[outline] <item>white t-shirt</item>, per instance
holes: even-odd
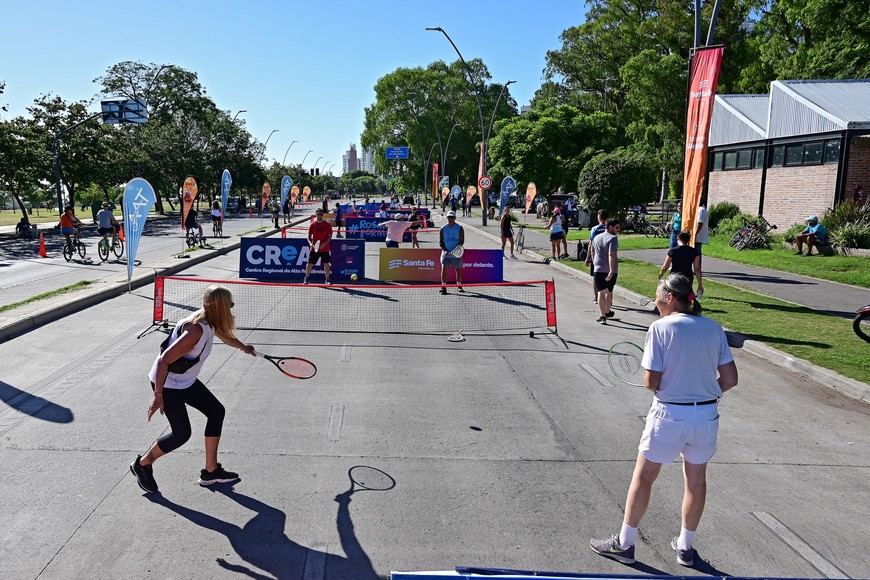
[[[717,380],[717,367],[734,361],[724,331],[718,323],[706,317],[677,313],[659,319],[652,323],[646,335],[642,365],[645,369],[663,373],[656,399],[665,402],[697,402],[719,398],[723,394]]]
[[[708,224],[708,212],[706,207],[703,206],[699,208],[696,220],[697,222],[702,224],[695,237],[695,242],[705,244],[709,243]]]
[[[391,220],[386,222],[381,222],[378,226],[387,228],[386,241],[402,242],[404,232],[411,226],[411,222],[407,221],[401,221]]]
[[[194,347],[183,358],[195,358],[199,355],[199,361],[184,374],[167,373],[164,387],[171,389],[184,389],[193,385],[205,361],[208,357],[212,349],[214,335],[214,331],[206,321],[198,322],[203,331],[201,337]],[[177,340],[182,326],[190,322],[195,312],[178,323],[170,336],[170,346]],[[156,383],[157,367],[156,358],[148,375],[150,381]]]

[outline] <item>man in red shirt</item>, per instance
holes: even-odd
[[[332,237],[332,228],[330,224],[323,219],[324,212],[321,208],[316,211],[316,220],[310,224],[308,235],[308,240],[311,247],[306,267],[306,272],[303,284],[308,284],[309,277],[313,266],[319,261],[323,264],[325,276],[325,284],[330,285],[330,262],[329,243]]]

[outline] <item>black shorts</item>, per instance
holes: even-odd
[[[308,263],[315,265],[320,264],[330,264],[330,256],[329,251],[321,251],[319,252],[314,252],[310,253],[308,259]]]
[[[613,291],[617,281],[618,274],[614,274],[610,281],[606,280],[608,273],[604,272],[595,272],[594,277],[595,287],[600,291],[606,289],[611,292]]]
[[[507,229],[502,231],[502,237],[506,238],[511,238],[513,237],[513,233],[511,229]]]
[[[114,231],[118,231],[120,230],[120,226],[111,226],[113,227],[103,228],[98,228],[98,231],[99,235],[106,235],[111,233]]]

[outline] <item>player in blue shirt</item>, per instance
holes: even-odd
[[[797,255],[803,255],[803,244],[807,244],[807,249],[806,256],[811,256],[813,247],[816,246],[824,246],[828,245],[827,232],[826,228],[820,223],[817,216],[814,215],[807,218],[808,226],[796,237]]]

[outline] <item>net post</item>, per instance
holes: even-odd
[[[153,310],[153,324],[161,323],[164,319],[163,304],[164,306],[164,276],[155,276]]]
[[[558,335],[556,311],[556,297],[554,280],[545,281],[545,295],[547,319],[547,325],[553,327],[555,331]]]

